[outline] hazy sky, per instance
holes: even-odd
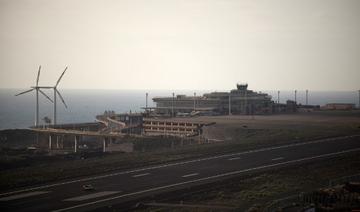
[[[360,83],[360,0],[354,0],[211,0],[33,0],[0,0],[0,88],[24,88],[34,84],[39,64],[43,67],[40,83],[44,85],[53,85],[66,65],[69,69],[60,85],[61,88],[100,89],[166,89],[227,90],[235,87],[236,82],[248,82],[250,88],[256,90],[288,89],[335,90],[359,90]]]

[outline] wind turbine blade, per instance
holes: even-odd
[[[68,67],[67,66],[59,78],[55,86],[56,88],[59,83],[61,79],[65,73]]]
[[[34,90],[34,88],[31,89],[20,93],[19,93],[14,96],[17,96],[30,92]]]
[[[40,75],[41,66],[40,64],[38,71],[37,79],[36,82],[36,86],[38,86],[39,79]]]
[[[58,94],[65,107],[66,109],[67,107],[67,106],[63,98],[60,93],[57,89],[55,89],[57,94]]]
[[[44,95],[47,99],[53,103],[53,100],[42,91],[43,90],[38,89],[40,93]]]

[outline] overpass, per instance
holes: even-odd
[[[74,145],[73,145],[75,154],[78,150],[78,142],[83,139],[81,138],[84,136],[92,137],[96,137],[102,139],[103,152],[107,152],[106,151],[107,144],[117,138],[123,138],[125,134],[119,133],[105,133],[98,131],[92,131],[68,129],[64,129],[52,128],[47,127],[45,128],[30,128],[32,131],[43,134],[48,135],[48,149],[51,150],[53,149],[53,139],[55,136],[56,142],[56,146],[59,150],[61,145],[63,147],[63,143],[60,145],[58,144],[64,141],[59,141],[59,138],[61,138],[66,135],[69,136],[73,136],[74,140]]]

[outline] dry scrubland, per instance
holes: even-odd
[[[334,158],[321,160],[322,161],[311,162],[295,167],[293,166],[274,169],[274,170],[241,176],[213,183],[162,194],[147,199],[141,200],[145,203],[155,201],[161,203],[193,205],[206,206],[225,206],[234,209],[228,211],[250,211],[255,212],[268,210],[270,205],[278,200],[297,195],[301,192],[311,192],[318,188],[323,188],[329,185],[329,180],[336,179],[345,176],[353,175],[355,173],[360,173],[360,157],[355,152],[353,154],[345,155]],[[202,212],[209,211],[209,209],[200,208],[148,207],[139,208],[135,211],[155,211],[159,212],[172,211],[195,211]],[[291,200],[287,204],[291,205]],[[214,209],[213,211],[223,211]]]
[[[216,122],[216,125],[209,126],[204,131],[205,136],[214,139],[224,140],[224,141],[211,144],[195,145],[173,148],[175,149],[163,148],[149,152],[120,153],[106,154],[102,154],[83,158],[78,155],[58,156],[36,156],[24,154],[20,155],[6,153],[2,153],[0,157],[0,189],[3,191],[19,187],[43,183],[58,180],[82,176],[107,172],[115,170],[128,169],[148,165],[219,154],[229,152],[240,151],[273,145],[310,140],[327,137],[355,134],[360,134],[360,111],[350,112],[322,112],[288,115],[250,116],[231,116],[197,117],[193,120],[212,122]],[[161,138],[154,138],[152,139],[145,139],[137,142],[149,143]],[[166,138],[170,140],[175,138]]]

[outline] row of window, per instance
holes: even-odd
[[[177,129],[173,128],[169,128],[157,127],[159,128],[155,127],[149,127],[151,128],[147,128],[143,129],[146,131],[144,132],[149,131],[165,131],[163,130],[169,131],[173,131],[188,132],[195,132],[195,130],[193,129],[175,128]]]
[[[165,125],[168,126],[196,126],[195,124],[191,123],[185,123],[171,122],[153,122],[149,121],[151,122],[144,122],[144,125],[152,125],[159,126],[157,125],[161,126]],[[172,123],[172,125],[170,124]]]
[[[175,107],[173,108],[180,107],[184,107],[193,108],[194,106],[194,104],[193,103],[183,102],[177,102],[173,104],[171,103],[157,103],[156,106],[159,107],[169,107],[167,108]],[[220,103],[216,102],[204,102],[200,103],[196,103],[195,106],[196,107],[214,107],[218,105]]]

